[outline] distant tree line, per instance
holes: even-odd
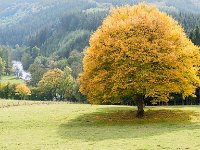
[[[14,47],[2,46],[0,48],[0,57],[2,58],[2,62],[0,59],[0,69],[2,69],[1,74],[9,75],[13,73],[11,60],[17,60],[22,62],[25,70],[28,70],[31,74],[32,77],[30,82],[26,83],[30,87],[31,93],[29,99],[45,100],[60,99],[72,99],[75,101],[81,101],[81,97],[85,102],[85,98],[78,92],[79,86],[76,80],[79,75],[82,71],[82,62],[84,54],[84,49],[88,46],[88,42],[89,38],[94,31],[101,25],[103,20],[109,13],[107,9],[96,9],[95,7],[91,7],[95,9],[86,9],[83,11],[71,12],[67,12],[66,14],[59,18],[57,24],[50,26],[46,26],[38,29],[35,33],[28,36],[26,34],[26,39],[22,42],[17,42],[18,44],[11,42]],[[59,92],[54,95],[48,94],[53,92],[45,91],[41,92],[39,86],[42,86],[41,81],[44,81],[45,74],[56,69],[58,69],[64,73],[66,68],[70,68],[71,72],[70,74],[73,79],[74,86],[70,86],[75,92],[69,97],[64,96]],[[181,24],[184,28],[188,36],[192,40],[194,44],[199,45],[200,37],[199,33],[200,21],[200,15],[198,14],[177,12],[170,11],[166,11]],[[183,102],[180,95],[174,95],[175,101],[168,103],[171,104],[192,104],[196,104],[200,102],[195,100],[189,97]],[[14,41],[18,41],[23,33],[21,29],[16,35],[20,36],[12,36],[13,39],[9,39]],[[0,33],[4,36],[15,34],[11,31],[7,33],[3,31]],[[196,100],[200,100],[199,91],[198,88],[196,93],[197,97]],[[125,104],[134,104],[128,99],[123,102]],[[118,4],[123,2],[119,0],[118,2],[112,0],[112,3]],[[85,6],[89,8],[91,6]],[[38,25],[37,21],[35,25]],[[29,27],[23,27],[25,29]],[[39,22],[43,20],[38,20]]]

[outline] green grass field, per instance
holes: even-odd
[[[16,77],[14,76],[2,76],[2,79],[0,81],[2,83],[8,83],[8,82],[12,83],[16,83],[16,84],[20,83],[24,83],[24,80],[20,79],[16,79]]]
[[[132,107],[118,106],[104,106],[77,104],[73,104],[61,103],[20,101],[19,103],[16,101],[10,101],[0,100],[0,150],[80,150],[107,150],[111,149],[116,150],[142,150],[173,149],[187,149],[196,150],[200,149],[200,106],[195,106],[191,107],[187,106],[183,107],[145,107],[145,119],[138,119],[134,117],[135,112]],[[17,104],[19,105],[13,105],[13,103]]]

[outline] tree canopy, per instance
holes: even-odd
[[[90,44],[86,51],[83,62],[84,70],[79,79],[81,85],[80,87],[80,91],[89,98],[90,103],[100,103],[109,102],[114,103],[122,101],[125,97],[129,97],[136,101],[138,105],[138,116],[143,116],[143,100],[146,98],[151,98],[153,102],[165,101],[166,103],[170,98],[172,93],[181,93],[185,97],[194,94],[196,87],[199,85],[198,68],[200,57],[199,50],[187,37],[182,27],[173,19],[165,13],[161,12],[155,7],[142,3],[137,5],[120,7],[113,9],[110,15],[104,20],[102,25],[90,38]]]
[[[29,88],[24,84],[20,84],[16,86],[16,90],[15,91],[16,93],[15,94],[20,96],[21,99],[25,99],[26,96],[30,96],[31,94],[31,92]]]
[[[63,100],[66,98],[71,97],[73,89],[74,83],[73,77],[71,75],[71,69],[67,67],[63,71],[57,68],[50,70],[46,73],[44,74],[42,79],[41,80],[38,84],[38,87],[43,94],[46,95],[46,99],[51,99],[55,98],[58,99]]]

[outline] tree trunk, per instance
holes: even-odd
[[[182,105],[184,105],[184,100],[182,98]]]
[[[137,101],[137,108],[138,108],[136,116],[138,118],[142,118],[144,115],[144,96],[141,96],[141,95],[137,98],[136,103]]]

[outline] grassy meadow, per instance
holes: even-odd
[[[111,150],[128,150],[144,150],[167,149],[200,149],[200,106],[168,107],[145,107],[145,117],[142,119],[135,118],[135,107],[119,106],[110,106],[82,104],[73,104],[50,102],[12,101],[4,100],[0,100],[0,150],[81,150]]]
[[[2,76],[2,79],[0,81],[2,83],[8,83],[8,82],[12,83],[16,83],[16,84],[20,83],[24,83],[24,80],[20,79],[16,79],[16,77],[14,76]]]

